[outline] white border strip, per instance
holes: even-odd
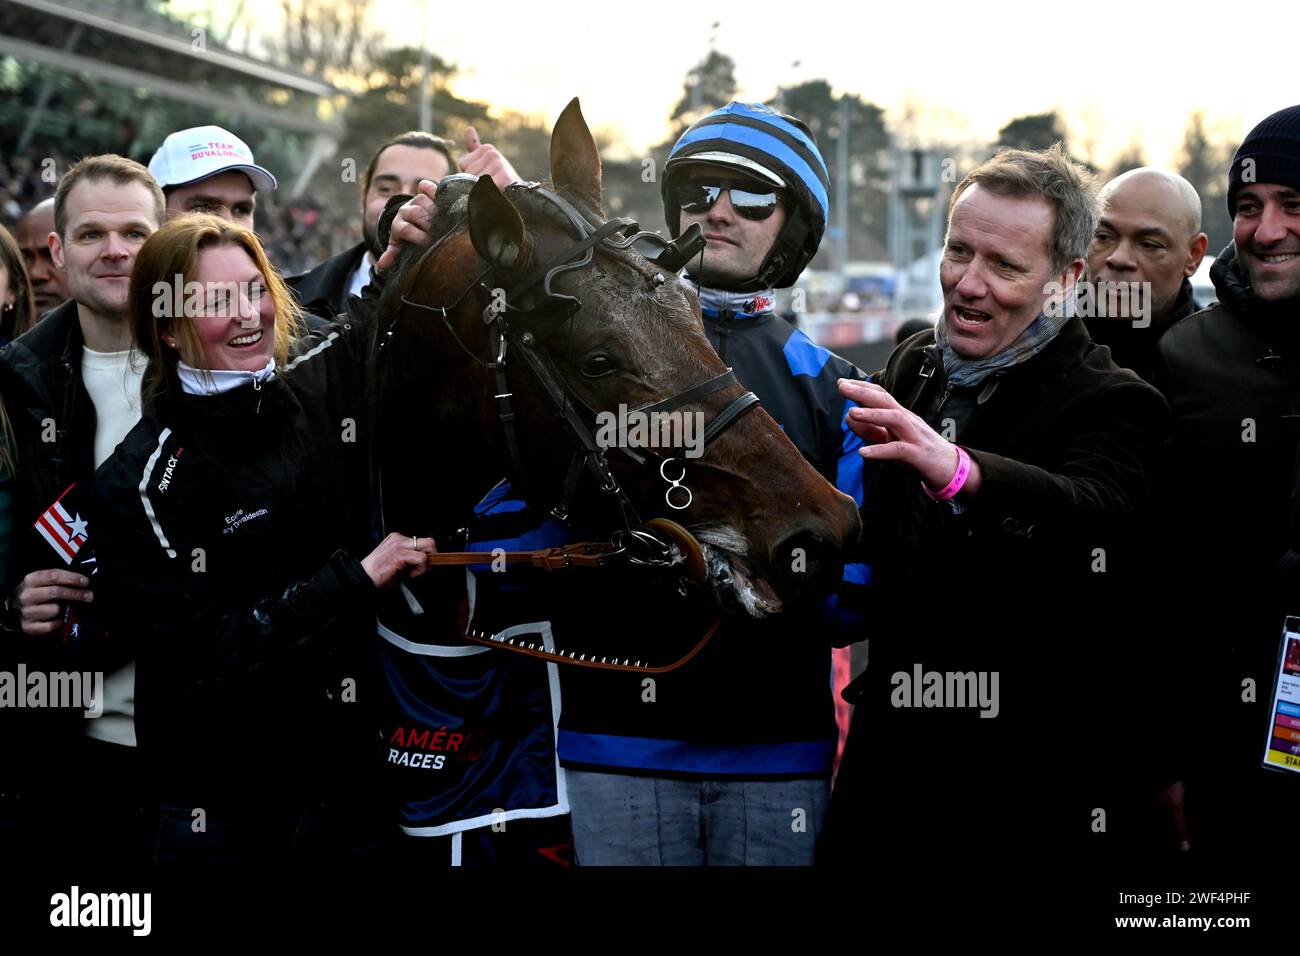
[[[340,333],[336,331],[331,331],[320,343],[307,352],[295,358],[285,366],[285,372],[291,371],[303,362],[313,357],[324,350],[330,347],[336,339],[340,338]]]
[[[176,551],[171,547],[159,524],[152,504],[147,494],[147,490],[153,470],[161,455],[165,443],[171,434],[171,428],[164,428],[160,434],[157,447],[146,463],[142,480],[139,486],[139,491],[145,513],[161,546],[166,552],[168,557],[173,559],[177,557]]]
[[[392,644],[408,652],[422,656],[445,657],[467,657],[489,652],[491,648],[475,645],[436,645],[415,643],[404,638],[385,626],[382,622],[376,621],[377,631],[379,635]]]

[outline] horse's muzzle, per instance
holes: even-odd
[[[833,591],[839,583],[848,552],[857,544],[861,526],[858,510],[852,499],[839,494],[838,508],[840,512],[823,521],[805,519],[794,525],[771,548],[769,563],[777,590],[788,600],[799,601],[818,599]]]

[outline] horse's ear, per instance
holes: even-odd
[[[471,241],[478,255],[488,262],[507,269],[523,264],[528,243],[528,236],[523,222],[517,211],[497,187],[490,176],[481,176],[471,190],[468,200],[468,218]]]
[[[555,124],[550,145],[550,174],[552,182],[561,192],[568,192],[587,201],[595,209],[601,209],[602,191],[600,157],[593,137],[582,115],[577,97],[568,103]]]

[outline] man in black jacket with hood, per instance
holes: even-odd
[[[1162,493],[1170,519],[1170,564],[1181,575],[1180,592],[1195,596],[1194,603],[1170,609],[1170,632],[1187,635],[1169,646],[1172,654],[1194,653],[1199,677],[1186,693],[1198,772],[1188,780],[1187,800],[1193,850],[1261,855],[1271,851],[1270,834],[1285,814],[1300,810],[1300,777],[1263,767],[1279,644],[1285,615],[1300,613],[1294,576],[1278,573],[1288,545],[1287,523],[1300,441],[1300,105],[1267,116],[1249,133],[1236,152],[1229,173],[1228,205],[1234,221],[1234,239],[1210,270],[1219,302],[1179,323],[1160,342],[1157,381],[1170,402],[1174,423],[1167,481]]]

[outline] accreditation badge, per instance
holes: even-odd
[[[1280,649],[1276,683],[1272,699],[1269,735],[1264,755],[1264,767],[1300,773],[1300,617],[1286,617]]]

